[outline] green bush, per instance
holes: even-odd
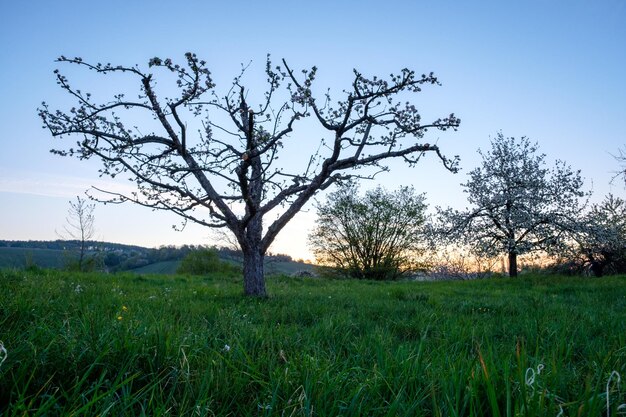
[[[318,264],[332,268],[336,274],[349,278],[373,280],[394,280],[424,268],[423,258],[426,241],[424,227],[426,205],[424,195],[415,193],[412,187],[403,187],[391,193],[380,187],[366,192],[364,196],[359,195],[358,188],[355,183],[348,183],[328,196],[326,203],[318,205],[316,227],[309,236],[309,242]]]
[[[227,262],[220,261],[216,248],[201,248],[191,252],[184,257],[176,273],[195,275],[202,275],[211,273],[234,274],[239,273],[239,268]]]
[[[91,272],[100,271],[104,270],[103,258],[95,253],[86,254],[81,262],[76,253],[70,253],[66,252],[63,257],[64,259],[64,270],[71,272]]]

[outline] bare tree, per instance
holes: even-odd
[[[561,161],[557,161],[552,169],[547,169],[544,154],[537,154],[538,145],[523,137],[519,140],[513,137],[505,138],[501,132],[491,141],[491,151],[478,153],[482,156],[482,165],[469,173],[470,180],[463,185],[472,208],[461,211],[449,209],[439,211],[442,229],[448,240],[460,240],[471,247],[475,253],[485,256],[508,255],[509,276],[518,276],[517,255],[540,251],[558,250],[564,232],[572,229],[581,210],[580,199],[586,195],[582,190],[583,182],[579,171],[573,171]]]
[[[420,92],[423,86],[440,84],[433,74],[418,76],[407,68],[386,80],[375,77],[368,79],[355,70],[351,88],[334,105],[328,93],[314,99],[315,66],[297,75],[286,63],[273,67],[268,57],[266,68],[267,89],[256,105],[249,101],[251,92],[242,84],[245,67],[225,94],[218,93],[206,63],[187,52],[185,65],[174,64],[171,59],[150,58],[148,71],[138,67],[88,63],[79,58],[59,57],[59,62],[75,65],[100,75],[114,77],[120,83],[136,80],[139,88],[135,95],[117,94],[98,104],[91,94],[72,86],[65,76],[56,70],[57,84],[78,102],[70,111],[53,110],[44,102],[39,110],[44,126],[55,136],[76,135],[79,139],[75,147],[52,151],[58,155],[101,160],[101,175],[129,177],[136,183],[137,191],[132,193],[110,193],[110,200],[117,202],[131,201],[148,207],[170,211],[189,221],[209,227],[227,227],[235,235],[244,255],[244,292],[249,295],[262,296],[266,294],[263,266],[264,255],[278,233],[315,193],[342,179],[367,178],[387,169],[386,160],[398,157],[413,166],[427,151],[436,154],[447,168],[455,171],[457,160],[442,156],[439,147],[422,140],[428,129],[442,130],[457,129],[460,121],[454,114],[423,124],[418,110],[407,101],[409,95]],[[313,133],[305,119],[312,120],[320,132],[319,149],[299,164],[278,164],[278,154],[295,155],[293,148],[301,153]],[[176,96],[168,99],[168,80],[179,89]],[[302,135],[292,136],[293,128],[301,124]],[[263,221],[271,211],[273,221],[264,226]],[[142,130],[135,124],[142,120],[148,120]],[[281,152],[289,145],[292,151]],[[157,92],[157,72],[160,82]],[[370,168],[356,172],[355,168]]]
[[[95,235],[95,228],[94,226],[95,218],[94,214],[95,204],[90,204],[83,198],[76,196],[76,202],[69,201],[70,207],[68,210],[68,216],[66,219],[66,223],[63,228],[65,232],[60,235],[66,239],[78,240],[80,244],[79,250],[78,270],[83,271],[86,257],[87,248],[87,244]]]

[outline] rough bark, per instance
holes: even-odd
[[[517,260],[517,253],[515,252],[509,252],[508,256],[509,258],[509,276],[512,277],[517,277],[518,273]]]
[[[262,217],[258,215],[254,215],[250,220],[246,227],[244,235],[239,238],[243,253],[244,291],[245,295],[260,297],[267,297],[264,275],[264,258],[266,249],[262,244],[263,231],[262,222]]]
[[[251,248],[244,252],[244,263],[243,267],[244,277],[244,291],[245,295],[259,297],[266,297],[267,295],[264,277],[264,253],[261,252],[260,248]]]

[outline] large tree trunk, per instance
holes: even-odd
[[[509,276],[512,277],[517,277],[518,273],[517,260],[517,253],[515,252],[509,252],[508,256],[509,258]]]
[[[244,291],[245,295],[260,297],[267,297],[265,285],[264,268],[264,262],[265,250],[262,243],[262,235],[263,231],[262,224],[262,217],[259,215],[255,215],[249,221],[245,230],[243,238],[239,240],[243,253]]]
[[[265,286],[264,269],[264,255],[259,248],[251,248],[243,252],[244,257],[243,262],[244,286],[244,291],[245,295],[261,297],[266,297],[267,295]]]

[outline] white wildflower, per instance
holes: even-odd
[[[0,341],[0,368],[4,362],[7,358],[8,357],[8,353],[2,341]]]

